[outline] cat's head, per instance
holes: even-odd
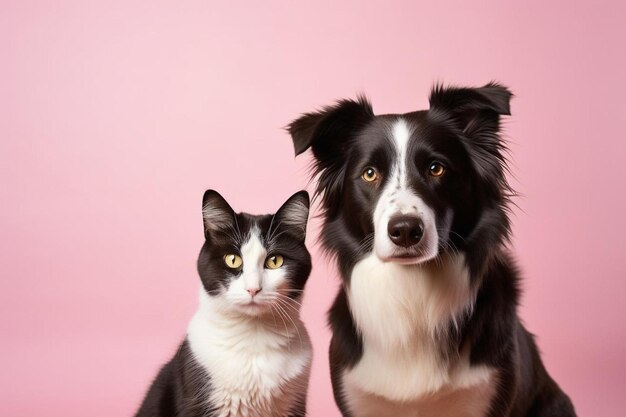
[[[252,316],[270,315],[277,310],[297,310],[305,284],[311,270],[311,257],[304,243],[309,212],[309,194],[305,191],[300,191],[289,198],[274,215],[253,215],[235,212],[221,195],[213,190],[206,190],[203,199],[203,217],[205,240],[198,259],[198,270],[204,289],[210,298],[227,311]]]

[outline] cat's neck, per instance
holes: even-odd
[[[243,337],[249,337],[256,334],[272,334],[283,344],[287,344],[291,341],[302,337],[303,324],[299,316],[299,310],[295,308],[284,308],[279,311],[275,310],[258,316],[251,316],[235,311],[224,304],[222,300],[211,298],[201,287],[199,298],[199,306],[190,324],[189,330],[202,326],[207,332],[212,334],[211,339],[218,340],[217,336],[223,337],[227,336],[232,338]]]

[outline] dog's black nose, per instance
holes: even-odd
[[[393,243],[399,246],[407,248],[416,244],[421,240],[424,232],[424,224],[420,218],[413,216],[400,215],[391,218],[388,224],[388,235]]]

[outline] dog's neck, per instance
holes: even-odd
[[[462,254],[449,255],[445,254],[430,262],[418,265],[401,265],[390,262],[382,262],[372,253],[357,263],[353,269],[347,289],[350,307],[356,326],[361,334],[365,344],[383,350],[395,350],[399,348],[411,346],[415,338],[429,338],[437,341],[452,325],[456,326],[463,315],[470,313],[474,304],[475,294],[470,284],[469,274]]]

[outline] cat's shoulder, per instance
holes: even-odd
[[[210,394],[211,379],[208,373],[195,359],[186,338],[178,348],[172,359],[163,365],[153,382],[138,412],[135,417],[164,417],[174,415],[206,415],[208,404],[206,400]]]

